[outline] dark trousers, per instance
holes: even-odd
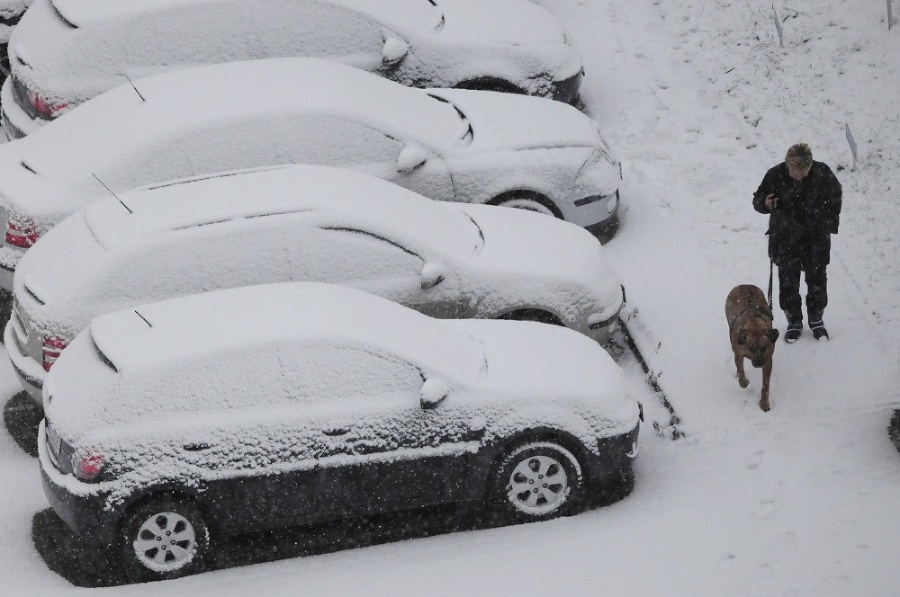
[[[802,322],[803,315],[800,291],[800,283],[801,271],[805,272],[805,279],[807,288],[806,301],[808,321],[820,321],[828,302],[826,265],[819,265],[804,269],[798,261],[797,263],[778,267],[779,290],[779,306],[785,313],[789,322]]]

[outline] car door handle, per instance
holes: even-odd
[[[322,432],[327,436],[334,437],[345,435],[349,432],[349,428],[335,428],[331,429],[327,429]]]
[[[187,451],[191,451],[193,452],[206,450],[212,447],[210,444],[200,443],[194,444],[187,444],[183,445],[183,449]]]

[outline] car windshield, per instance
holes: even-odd
[[[429,97],[452,108],[459,118],[460,125],[458,134],[453,147],[461,149],[470,146],[473,140],[474,132],[471,123],[464,113],[459,107],[442,97],[429,93]]]

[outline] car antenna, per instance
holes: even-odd
[[[92,173],[92,175],[109,193],[113,195],[124,208],[131,214],[133,214],[133,210],[118,197],[103,181],[99,179],[96,174]]]
[[[153,326],[144,316],[135,309],[134,311],[148,326],[148,327],[152,328]]]
[[[142,94],[141,94],[137,88],[134,83],[127,74],[123,73],[119,73],[119,75],[125,77],[129,82],[137,94],[143,102],[146,102],[146,100]]]

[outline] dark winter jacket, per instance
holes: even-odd
[[[769,255],[776,265],[781,266],[800,263],[805,270],[828,264],[830,260],[831,234],[837,234],[842,201],[842,186],[827,164],[814,161],[809,173],[801,182],[794,181],[789,175],[787,165],[782,163],[768,170],[753,198],[753,206],[756,211],[766,214],[770,213],[765,205],[765,196],[772,194],[779,199],[769,219]]]

